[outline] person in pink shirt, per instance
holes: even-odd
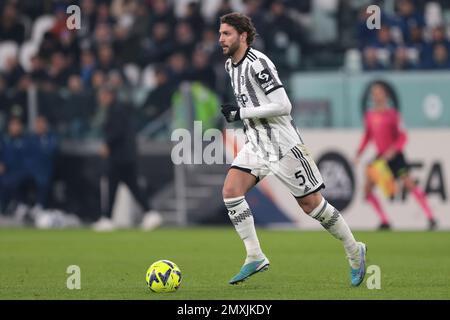
[[[406,188],[414,197],[422,209],[427,219],[429,230],[435,229],[437,224],[424,192],[414,181],[411,177],[408,170],[408,165],[404,156],[403,150],[407,140],[407,136],[405,131],[402,126],[402,122],[400,114],[393,108],[389,107],[388,96],[385,85],[381,82],[375,82],[370,89],[370,93],[373,104],[373,107],[365,113],[364,120],[365,131],[357,152],[354,163],[359,164],[359,159],[369,142],[373,141],[377,151],[377,159],[381,158],[385,159],[394,177],[402,182]],[[390,229],[390,224],[387,216],[373,190],[376,183],[366,176],[365,189],[365,196],[367,201],[374,209],[381,221],[379,229]]]

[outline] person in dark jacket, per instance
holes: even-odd
[[[107,231],[116,228],[111,218],[117,188],[120,182],[125,183],[136,200],[146,212],[142,224],[143,229],[152,229],[158,226],[162,221],[161,217],[156,211],[151,210],[146,197],[143,191],[139,186],[137,180],[137,156],[136,137],[131,119],[131,110],[117,101],[115,92],[112,87],[106,86],[102,86],[99,90],[97,95],[99,106],[106,109],[106,118],[103,129],[104,142],[100,149],[100,154],[107,162],[108,190],[108,205],[100,220],[94,224],[94,229],[101,231]]]
[[[57,137],[50,129],[47,119],[44,116],[40,115],[35,118],[33,132],[29,136],[27,140],[27,154],[25,160],[25,166],[28,172],[28,175],[34,183],[37,194],[36,205],[39,209],[43,209],[47,207],[47,202],[50,191],[53,174],[55,157],[58,147],[58,141]]]
[[[0,152],[0,186],[1,212],[5,213],[7,210],[9,205],[14,201],[18,204],[25,201],[21,197],[20,187],[26,182],[27,172],[24,161],[26,152],[27,141],[23,129],[23,125],[19,117],[12,117],[8,122],[7,133],[1,141]]]

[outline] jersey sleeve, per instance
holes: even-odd
[[[371,139],[370,125],[369,120],[369,115],[367,112],[364,117],[364,134],[358,148],[357,152],[357,156],[360,156],[363,152],[367,146]]]
[[[399,113],[398,112],[394,112],[394,118],[396,135],[396,139],[393,146],[396,151],[401,152],[402,152],[407,141],[407,137],[406,132],[404,128],[403,122]]]
[[[275,65],[269,60],[261,57],[251,64],[251,74],[254,79],[256,83],[262,90],[266,95],[279,88],[283,87],[283,86],[279,77]]]

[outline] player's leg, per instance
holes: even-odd
[[[245,198],[245,194],[258,182],[258,166],[262,164],[248,153],[244,147],[237,156],[226,176],[222,192],[225,205],[227,208],[229,217],[244,244],[246,251],[246,258],[244,264],[239,272],[230,280],[230,284],[234,284],[243,281],[254,273],[267,269],[269,262],[263,253],[260,246],[256,231],[252,212]]]
[[[110,231],[115,229],[115,226],[112,220],[112,215],[113,207],[115,200],[116,193],[120,180],[120,176],[117,168],[109,166],[108,171],[108,200],[107,207],[103,211],[101,216],[99,220],[93,224],[94,230],[99,231]]]
[[[365,261],[366,247],[364,243],[358,242],[357,243],[349,227],[339,211],[326,201],[319,191],[302,198],[297,198],[298,203],[304,212],[316,220],[334,237],[342,242],[347,258],[351,267],[351,282],[353,286],[358,286],[364,278],[365,274]]]
[[[138,185],[138,181],[137,168],[135,163],[131,163],[126,165],[121,166],[121,179],[128,187],[132,195],[142,208],[146,212],[150,210],[150,205],[149,207],[147,196],[146,198],[145,191]]]
[[[145,230],[149,231],[158,228],[163,222],[163,218],[161,214],[157,211],[152,209],[149,203],[148,198],[144,189],[139,186],[138,182],[137,163],[131,163],[121,166],[121,179],[128,187],[130,191],[135,199],[139,204],[144,211],[144,212],[138,220],[140,220],[140,227]]]
[[[226,176],[222,192],[225,205],[227,208],[229,217],[240,237],[243,241],[246,249],[247,255],[246,263],[252,260],[256,260],[263,256],[255,229],[253,216],[249,206],[245,199],[245,194],[255,185],[257,181],[256,177],[249,173],[232,167]]]
[[[381,223],[379,227],[380,230],[390,230],[390,225],[388,217],[381,205],[380,201],[373,191],[376,184],[371,178],[366,170],[364,187],[365,197],[366,201],[372,206],[379,219]]]
[[[428,203],[426,196],[424,192],[413,180],[409,174],[404,174],[401,178],[406,188],[414,197],[420,206],[428,221],[428,226],[429,230],[434,230],[437,226],[436,219],[435,221],[434,215]]]
[[[395,177],[401,179],[401,180],[406,188],[414,197],[420,206],[428,221],[430,231],[436,227],[436,223],[435,219],[424,192],[422,190],[412,179],[409,174],[408,165],[405,158],[403,153],[397,153],[388,163],[388,164]]]
[[[306,146],[302,145],[298,145],[283,157],[276,167],[271,167],[272,171],[290,190],[295,197],[297,202],[304,212],[316,220],[333,236],[342,242],[351,267],[351,273],[352,285],[357,286],[362,282],[365,274],[365,244],[356,241],[349,227],[339,211],[326,201],[319,191],[324,185],[321,175]]]

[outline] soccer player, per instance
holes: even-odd
[[[401,125],[401,118],[398,112],[393,108],[389,107],[387,88],[382,82],[375,82],[370,89],[370,93],[373,104],[373,108],[366,112],[364,120],[365,132],[357,152],[354,163],[357,164],[364,150],[370,141],[374,141],[377,152],[377,159],[384,159],[392,173],[393,177],[400,180],[406,188],[414,197],[422,209],[428,221],[428,228],[431,230],[436,227],[436,221],[422,189],[418,187],[408,173],[408,166],[404,156],[403,151],[407,139],[406,134]],[[384,230],[390,229],[390,223],[378,199],[373,192],[375,182],[367,175],[365,185],[365,196],[367,201],[374,209],[381,221],[379,229]]]
[[[319,190],[324,187],[323,180],[290,115],[292,106],[279,78],[275,66],[267,56],[251,47],[256,31],[249,17],[239,13],[231,13],[220,17],[219,42],[224,54],[229,57],[225,64],[225,68],[230,77],[237,104],[222,104],[222,112],[228,122],[243,121],[246,143],[234,160],[226,176],[223,188],[223,197],[229,216],[245,246],[247,254],[244,264],[240,270],[228,283],[233,284],[242,282],[252,275],[268,268],[270,262],[262,250],[255,229],[253,215],[244,195],[260,180],[269,174],[274,174],[290,191],[304,212],[321,223],[326,230],[342,242],[350,264],[351,284],[356,287],[363,281],[365,274],[366,247],[364,243],[357,242],[341,214],[323,198]]]

